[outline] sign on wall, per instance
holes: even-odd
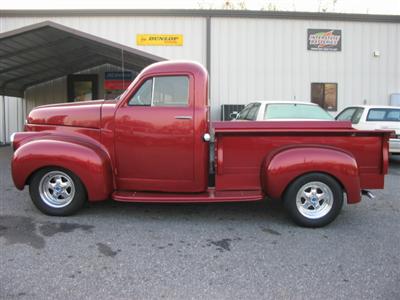
[[[132,82],[133,78],[133,73],[129,71],[124,71],[126,72],[105,72],[104,88],[107,90],[122,90],[128,87],[131,82]]]
[[[307,49],[317,51],[341,51],[341,30],[319,29],[308,29],[307,40]]]
[[[110,99],[114,99],[124,91],[130,84],[133,80],[134,76],[138,75],[133,73],[129,71],[124,71],[126,72],[105,72],[104,81],[105,98],[106,100]]]
[[[142,46],[182,46],[183,44],[183,35],[181,34],[137,34],[136,39],[136,44]]]

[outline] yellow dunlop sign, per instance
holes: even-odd
[[[137,34],[136,39],[136,41],[137,45],[146,46],[182,46],[183,44],[183,35],[181,34]]]

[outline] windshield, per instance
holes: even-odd
[[[265,111],[264,116],[264,120],[275,119],[305,119],[328,120],[332,120],[334,119],[330,114],[320,107],[316,105],[299,104],[287,103],[278,103],[276,104],[268,104]]]

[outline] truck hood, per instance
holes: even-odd
[[[105,100],[97,100],[95,101],[89,101],[74,103],[66,103],[40,106],[32,110],[29,114],[27,120],[28,124],[56,125],[80,127],[93,128],[100,128],[101,118],[101,108]]]

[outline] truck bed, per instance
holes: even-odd
[[[215,144],[216,190],[232,189],[245,190],[256,190],[262,187],[260,169],[266,156],[273,155],[281,150],[300,145],[308,147],[326,147],[346,152],[355,158],[359,171],[361,188],[369,189],[383,188],[384,182],[384,175],[387,171],[387,160],[382,158],[387,154],[387,145],[383,140],[388,138],[391,131],[365,131],[353,129],[350,122],[344,121],[267,121],[263,122],[243,121],[232,122],[212,122],[212,129],[215,136]]]

